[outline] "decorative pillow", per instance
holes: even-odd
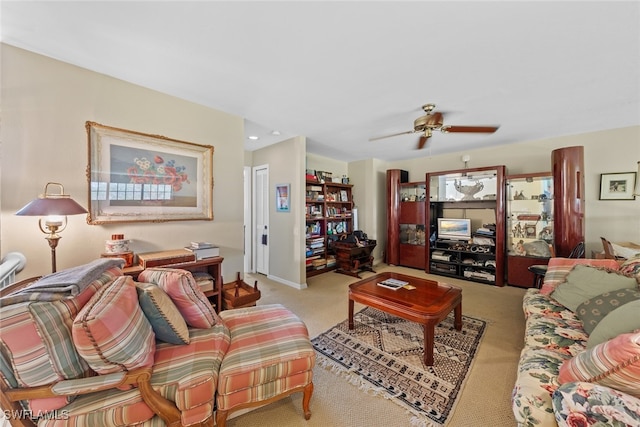
[[[78,352],[86,361],[94,371],[100,374],[105,374],[133,369],[152,365],[154,360],[155,344],[155,339],[151,326],[145,317],[138,303],[138,297],[132,277],[128,276],[122,276],[100,289],[79,312],[72,325],[72,336]]]
[[[178,309],[188,325],[197,328],[209,328],[215,325],[217,317],[210,303],[195,281],[192,275],[189,271],[179,269],[161,268],[149,268],[142,271],[137,279],[141,282],[146,282],[156,284],[166,292],[172,300]]]
[[[601,320],[590,335],[586,345],[588,349],[598,344],[602,343],[619,335],[625,333],[629,333],[634,331],[640,329],[640,299],[629,302],[622,306],[614,310]]]
[[[640,255],[635,257],[628,259],[621,264],[619,269],[622,273],[635,276],[640,282]]]
[[[578,306],[583,302],[604,292],[636,287],[637,285],[635,278],[620,274],[613,270],[585,265],[576,265],[566,277],[564,282],[558,285],[550,296],[575,313]]]
[[[623,334],[613,339],[597,345],[578,354],[574,357],[563,362],[559,371],[558,382],[562,384],[577,381],[595,383],[618,390],[636,397],[640,397],[640,389],[637,385],[640,381],[640,330],[633,333]]]
[[[576,316],[583,322],[583,329],[590,335],[598,324],[611,312],[632,301],[640,299],[640,290],[637,288],[629,288],[603,293],[585,301],[578,306],[575,312]],[[632,332],[630,330],[625,332]]]
[[[612,270],[617,270],[619,265],[615,260],[609,259],[586,259],[580,258],[576,259],[572,258],[564,258],[554,257],[549,260],[547,272],[544,277],[544,281],[540,291],[541,294],[546,295],[550,295],[558,285],[564,281],[566,277],[572,270],[575,265],[588,265],[608,268]]]
[[[147,319],[150,323],[157,339],[173,344],[189,344],[190,340],[187,324],[175,305],[170,298],[161,288],[156,285],[148,283],[136,283],[136,289],[140,306]]]

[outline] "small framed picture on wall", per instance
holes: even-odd
[[[276,184],[276,208],[277,212],[290,212],[290,184]]]
[[[599,200],[635,200],[634,191],[636,184],[637,172],[626,172],[624,173],[611,173],[601,174],[600,193]]]

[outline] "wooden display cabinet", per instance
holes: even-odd
[[[425,226],[426,186],[424,181],[418,182],[408,182],[408,172],[396,169],[387,170],[387,219],[388,223],[387,230],[387,263],[395,265],[424,269],[425,263],[425,243],[427,239]]]

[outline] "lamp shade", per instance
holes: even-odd
[[[50,183],[45,186],[45,192],[19,210],[15,215],[22,216],[63,216],[87,213],[87,210],[76,202],[68,195],[64,194],[64,189],[62,185],[58,183]],[[55,186],[59,187],[60,194],[55,194],[49,193],[49,186]]]
[[[37,198],[30,202],[18,211],[15,215],[24,216],[46,216],[57,215],[61,216],[87,213],[87,210],[69,197],[61,198]]]

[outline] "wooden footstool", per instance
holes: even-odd
[[[225,427],[228,413],[245,408],[259,406],[276,401],[297,392],[303,392],[303,411],[306,420],[311,416],[309,405],[313,390],[312,371],[315,364],[315,352],[311,344],[306,326],[298,317],[282,305],[275,304],[221,311],[220,316],[230,330],[231,344],[222,362],[219,373],[216,403],[216,419],[218,427]]]

